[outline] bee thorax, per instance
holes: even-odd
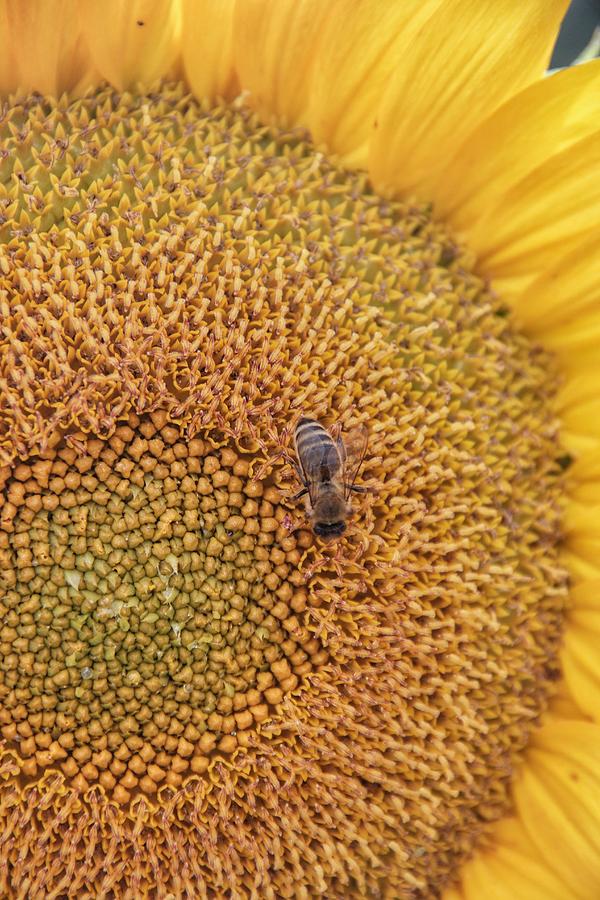
[[[320,524],[327,525],[342,522],[348,516],[349,510],[349,505],[346,501],[342,493],[332,485],[330,488],[323,487],[313,507],[311,517],[315,525]]]

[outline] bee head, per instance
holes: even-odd
[[[346,529],[346,522],[341,521],[330,523],[316,522],[313,527],[314,533],[325,539],[332,539],[342,535]]]

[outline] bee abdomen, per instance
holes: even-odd
[[[317,444],[329,443],[333,443],[331,437],[327,431],[318,421],[305,417],[301,417],[298,422],[295,431],[295,439],[298,451],[301,454],[311,447]]]
[[[297,423],[294,436],[299,461],[306,475],[322,486],[335,477],[340,468],[340,457],[336,446],[329,432],[318,421],[303,416]]]

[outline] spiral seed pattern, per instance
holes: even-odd
[[[298,570],[299,548],[310,535],[291,536],[281,523],[285,515],[276,491],[248,478],[248,463],[231,449],[212,450],[202,439],[183,442],[177,428],[165,423],[164,414],[141,420],[135,415],[107,441],[90,439],[79,452],[64,446],[50,458],[16,466],[8,492],[15,516],[3,522],[12,527],[11,552],[4,554],[3,626],[0,630],[0,682],[2,735],[17,744],[25,774],[32,777],[45,767],[56,763],[80,790],[97,781],[121,803],[129,800],[134,789],[153,794],[162,782],[179,787],[185,774],[206,772],[213,750],[228,754],[246,742],[247,734],[326,655],[293,614],[304,610],[307,596]]]
[[[553,407],[557,380],[551,358],[519,333],[501,302],[474,273],[475,259],[423,204],[384,201],[373,193],[364,174],[348,171],[316,151],[306,134],[264,126],[240,102],[208,109],[168,84],[142,98],[105,91],[56,106],[35,96],[10,106],[0,124],[0,605],[0,895],[166,897],[432,898],[440,894],[490,822],[509,811],[511,776],[556,681],[567,578],[559,557],[563,490],[560,447]],[[370,435],[361,479],[372,491],[356,497],[347,533],[329,546],[319,543],[288,496],[298,488],[291,463],[293,425],[300,414],[348,429],[365,424]]]

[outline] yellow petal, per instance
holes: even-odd
[[[520,324],[528,333],[538,335],[542,341],[546,333],[579,322],[581,315],[594,314],[600,323],[600,268],[598,264],[599,234],[594,234],[591,238],[580,243],[569,253],[560,253],[550,266],[521,293],[513,302],[516,317]],[[600,78],[597,90],[600,98]],[[491,197],[494,190],[490,185]],[[582,65],[579,69],[588,68]]]
[[[552,695],[549,708],[544,720],[545,722],[570,720],[579,721],[592,721],[592,717],[581,708],[574,696],[569,685],[563,676],[556,686],[556,692]]]
[[[566,508],[564,527],[566,534],[566,545],[571,552],[594,565],[600,561],[600,506],[587,503],[579,503],[571,499]]]
[[[600,613],[582,616],[582,624],[577,626],[570,622],[568,627],[564,650],[561,658],[564,674],[578,707],[596,722],[600,723],[600,674],[598,670],[598,660],[600,652]],[[586,631],[592,628],[596,631]]]
[[[597,395],[598,391],[598,378],[591,375],[585,380],[590,386],[590,390],[594,390],[596,395],[592,394],[588,395],[582,394],[567,407],[565,399],[568,394],[569,383],[558,392],[557,403],[560,413],[564,432],[593,438],[597,441],[600,437],[600,399]],[[569,381],[574,384],[578,380],[574,378]]]
[[[549,158],[573,145],[597,129],[598,99],[600,95],[600,60],[562,71],[529,86],[510,99],[479,125],[450,161],[439,170],[432,193],[438,213],[455,227],[468,233],[510,189]],[[556,265],[552,271],[560,273]]]
[[[80,0],[79,5],[82,29],[88,43],[93,62],[103,78],[119,90],[127,89],[137,82],[148,84],[166,75],[174,64],[178,53],[181,28],[181,14],[180,5],[169,0],[88,0]]]
[[[585,503],[590,503],[600,506],[600,439],[594,441],[590,449],[581,451],[574,460],[567,473],[567,485],[568,493],[574,500]]]
[[[544,333],[541,339],[545,347],[555,352],[560,361],[562,370],[569,372],[578,372],[585,368],[596,372],[596,383],[600,386],[600,365],[598,365],[598,357],[600,353],[600,318],[597,311],[590,310],[587,314],[583,313],[573,322],[558,328],[550,329]],[[597,301],[600,295],[596,295]]]
[[[13,55],[11,51],[11,39],[10,28],[8,18],[8,8],[7,3],[0,3],[0,46],[4,49],[0,56],[0,90],[4,96],[15,91],[17,84],[17,78]]]
[[[578,503],[572,500],[568,504],[565,514],[565,526],[567,533],[595,539],[600,539],[600,506],[584,503]]]
[[[561,388],[559,393],[557,402],[560,413],[563,419],[567,417],[570,411],[574,410],[581,404],[596,399],[598,392],[598,387],[597,382],[591,377],[586,375],[570,377]]]
[[[35,91],[56,97],[65,91],[76,88],[91,68],[91,62],[88,50],[81,36],[77,0],[56,0],[52,2],[25,3],[20,0],[6,0],[0,7],[0,38],[2,49],[0,64],[0,91],[5,95],[18,90],[25,92]]]
[[[590,286],[590,292],[587,297],[573,298],[573,312],[570,319],[553,324],[552,322],[540,323],[540,327],[530,331],[536,335],[542,344],[557,355],[563,372],[573,374],[586,373],[595,382],[597,391],[600,383],[600,286]],[[579,280],[577,274],[571,269],[572,278],[575,283]],[[600,245],[599,236],[595,235],[597,253]],[[586,273],[582,275],[581,288],[585,287],[583,281]],[[596,275],[600,282],[600,271]],[[596,260],[596,270],[600,268]]]
[[[234,31],[234,55],[242,89],[249,91],[249,101],[265,121],[277,120],[288,125],[301,124],[309,127],[316,142],[326,142],[329,149],[347,156],[363,144],[371,128],[371,115],[384,83],[382,72],[389,73],[398,60],[394,50],[413,19],[423,20],[432,8],[438,7],[443,0],[406,0],[402,3],[391,3],[387,0],[332,0],[326,3],[315,0],[244,0],[236,5]],[[366,165],[366,148],[357,162]]]
[[[372,110],[373,130],[369,166],[376,189],[386,192],[413,191],[427,199],[432,199],[431,190],[441,163],[452,156],[478,123],[516,92],[541,76],[546,67],[562,17],[568,4],[562,0],[535,0],[525,3],[503,0],[487,3],[476,0],[456,0],[443,4],[415,35],[410,31],[407,40],[398,46],[396,66],[378,108]],[[360,59],[361,47],[347,47],[348,52]]]
[[[240,91],[234,67],[233,52],[233,15],[236,0],[183,0],[182,54],[185,73],[188,83],[196,96],[214,99],[218,97],[231,99]]]
[[[393,76],[407,61],[412,47],[436,20],[434,15],[443,4],[438,0],[404,0],[400,3],[391,3],[387,0],[372,0],[368,2],[345,1],[335,3],[336,13],[328,18],[326,28],[321,36],[321,53],[313,76],[307,122],[316,143],[324,143],[349,164],[364,166],[368,161],[369,141],[377,132],[378,106]]]
[[[597,898],[600,885],[600,729],[594,722],[549,722],[534,736],[520,775],[515,781],[514,792],[517,811],[527,833],[548,868],[567,885],[577,898]]]
[[[517,183],[479,220],[468,231],[468,242],[478,251],[480,268],[494,280],[494,285],[504,298],[509,299],[524,291],[531,282],[554,263],[557,256],[572,252],[579,243],[588,239],[600,226],[600,129],[548,159]]]
[[[562,426],[560,434],[560,442],[562,447],[577,460],[590,454],[596,451],[598,446],[598,439],[591,436],[583,435],[575,431],[570,431]]]
[[[600,442],[600,423],[598,397],[598,384],[597,365],[592,367],[583,374],[575,374],[565,380],[556,397],[556,408],[561,420],[561,430],[560,437],[562,446],[578,461],[587,459],[586,467],[581,469],[582,475],[593,478],[595,469],[590,459],[596,455]],[[577,468],[573,473],[569,472],[569,479],[577,477]]]
[[[569,688],[579,707],[598,722],[600,721],[600,580],[584,583],[571,590],[571,600],[573,607],[568,614],[562,656],[563,672]]]
[[[583,481],[583,482],[569,489],[569,493],[576,501],[586,501],[591,502],[600,507],[600,479],[597,479],[590,483]]]
[[[313,74],[319,55],[319,47],[329,19],[335,16],[339,4],[325,3],[319,0],[254,0],[244,0],[236,5],[234,21],[234,56],[241,87],[249,92],[249,101],[265,121],[278,119],[287,124],[305,124]]]
[[[465,900],[465,896],[463,892],[458,888],[454,887],[445,890],[442,895],[442,900]]]
[[[569,888],[546,864],[529,839],[518,819],[513,817],[498,822],[492,836],[495,845],[490,851],[481,850],[461,869],[462,893],[465,900],[537,900],[580,900]]]
[[[590,581],[600,580],[600,559],[591,562],[569,548],[564,548],[562,555],[563,561],[569,571],[573,584],[578,585]]]
[[[513,300],[512,304],[520,326],[544,345],[558,354],[563,371],[576,374],[587,370],[593,378],[593,389],[592,396],[598,393],[598,373],[600,369],[600,357],[598,351],[600,343],[600,267],[598,263],[599,235],[594,233],[590,240],[584,241],[568,254],[560,254],[548,269]],[[597,92],[600,98],[600,81]]]
[[[591,580],[572,588],[570,592],[570,603],[569,616],[573,616],[576,621],[580,621],[579,613],[583,613],[596,612],[600,613],[600,579]]]

